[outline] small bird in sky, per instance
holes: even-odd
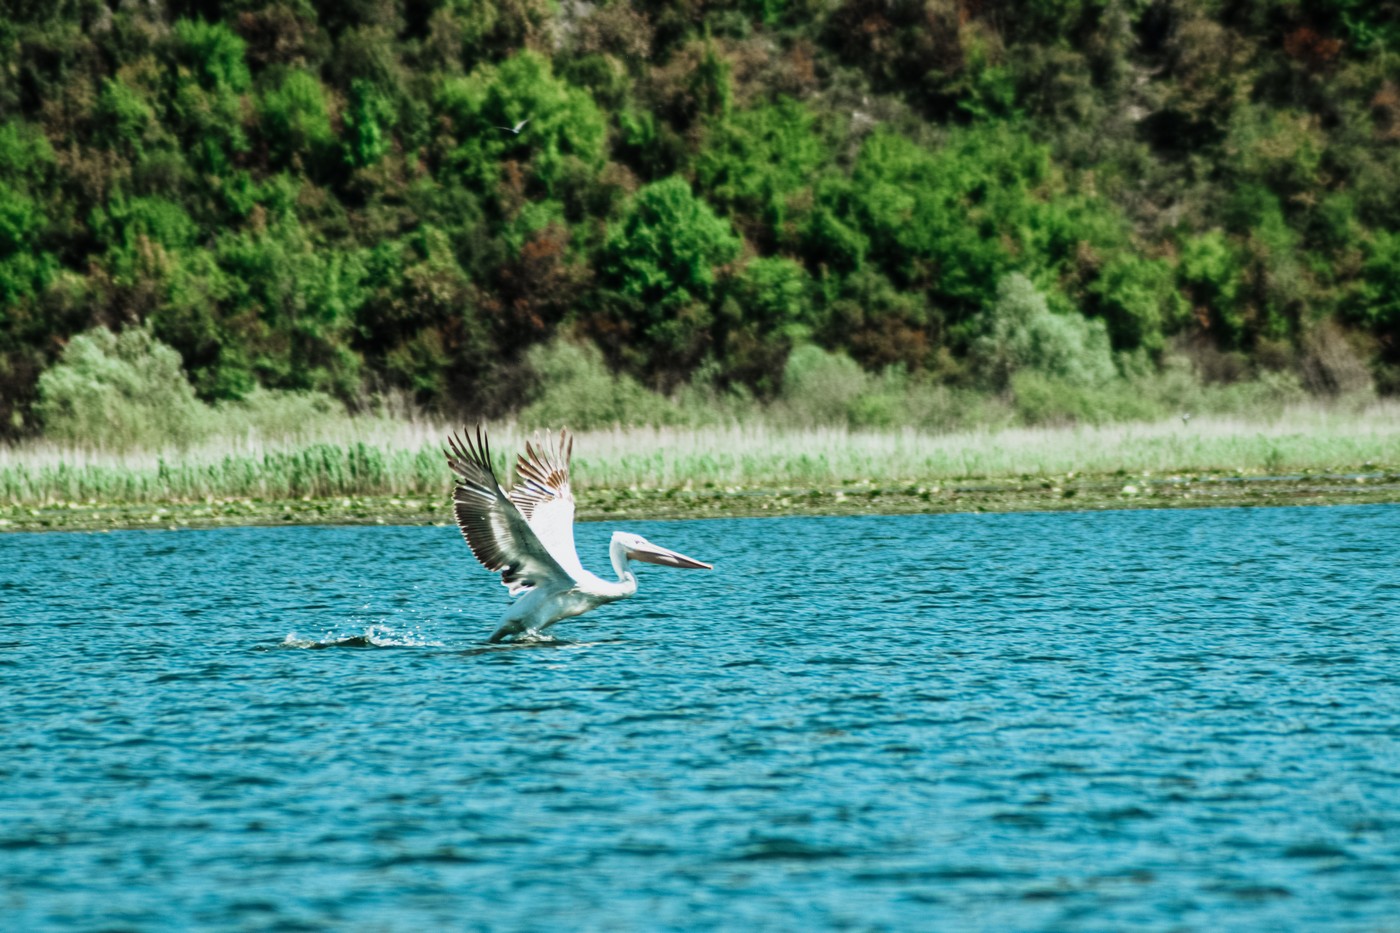
[[[524,127],[529,122],[529,118],[525,118],[512,127],[504,126],[498,126],[498,128],[505,130],[514,134],[518,135]]]

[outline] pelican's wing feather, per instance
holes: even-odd
[[[547,550],[565,570],[577,578],[583,571],[576,549],[573,530],[576,509],[569,474],[573,439],[566,430],[561,430],[557,439],[536,437],[534,443],[526,442],[524,453],[518,456],[516,469],[518,481],[508,495]]]
[[[542,584],[572,585],[573,580],[539,538],[517,506],[503,492],[493,472],[488,444],[479,426],[474,440],[468,433],[461,438],[448,437],[447,461],[457,478],[454,494],[454,513],[464,538],[475,556],[487,569],[501,574],[502,581],[513,597]]]
[[[507,495],[529,521],[538,507],[554,501],[563,501],[572,506],[574,502],[569,475],[572,444],[572,438],[566,430],[561,430],[557,444],[536,435],[534,443],[526,441],[525,450],[517,459],[518,482]]]

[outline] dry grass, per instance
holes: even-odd
[[[939,434],[902,430],[865,432],[834,428],[784,428],[765,423],[698,428],[620,428],[579,432],[575,446],[574,477],[577,488],[774,487],[829,486],[852,482],[936,482],[957,479],[1116,473],[1238,473],[1279,476],[1306,471],[1400,470],[1400,404],[1388,401],[1359,408],[1313,404],[1291,407],[1267,421],[1220,415],[1145,424],[988,429]],[[440,447],[451,426],[426,420],[338,418],[271,438],[247,432],[183,451],[112,452],[42,443],[0,449],[0,504],[25,505],[64,502],[142,502],[242,498],[291,498],[360,495],[438,495],[451,485]],[[490,426],[493,455],[504,480],[508,463],[530,432],[509,423]]]
[[[743,485],[836,483],[853,480],[895,481],[1131,472],[1234,472],[1275,474],[1400,466],[1400,405],[1392,403],[1347,412],[1320,406],[1299,406],[1266,423],[1222,415],[1155,423],[978,430],[938,435],[910,431],[854,432],[837,429],[782,430],[739,427],[708,429],[625,429],[581,435],[575,447],[579,478],[606,486],[670,486],[708,482]]]

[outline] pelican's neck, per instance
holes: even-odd
[[[611,542],[610,551],[611,562],[618,577],[619,585],[624,589],[624,595],[631,595],[636,592],[637,584],[636,578],[630,569],[630,561],[627,555],[625,545],[615,537]]]

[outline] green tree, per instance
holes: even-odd
[[[481,65],[465,78],[447,80],[438,95],[437,108],[450,122],[454,143],[447,155],[448,164],[468,183],[491,190],[508,180],[503,170],[507,161],[528,167],[529,176],[547,194],[554,194],[570,174],[580,169],[587,175],[599,170],[604,162],[607,127],[600,111],[586,92],[572,87],[554,76],[548,59],[527,50],[499,64]]]
[[[401,239],[376,246],[366,260],[367,297],[358,314],[358,336],[355,343],[375,371],[393,385],[411,391],[419,403],[441,411],[471,410],[477,415],[501,415],[528,390],[522,380],[518,346],[497,344],[492,324],[478,308],[484,298],[458,260],[447,232],[427,225]]]
[[[741,243],[727,222],[716,215],[706,203],[695,197],[685,179],[674,176],[639,189],[617,227],[608,235],[600,262],[602,282],[614,300],[614,314],[621,318],[625,336],[635,338],[624,348],[633,365],[646,369],[692,366],[708,345],[716,283],[716,267],[737,259]]]
[[[825,190],[833,214],[869,237],[871,256],[878,256],[882,270],[900,289],[921,290],[956,323],[972,313],[995,294],[996,284],[1014,261],[1048,279],[1073,250],[1073,237],[1062,235],[1056,208],[1047,204],[1043,191],[1055,183],[1047,149],[1010,126],[952,130],[942,146],[932,151],[894,133],[880,131],[871,135],[862,148],[847,191]]]
[[[247,354],[251,370],[261,384],[270,388],[326,391],[345,397],[354,393],[358,383],[360,361],[348,344],[358,311],[368,296],[365,287],[365,252],[358,250],[319,249],[295,218],[287,218],[261,232],[245,232],[222,237],[216,251],[229,288],[225,317],[236,333],[236,347]]]
[[[1245,327],[1243,266],[1236,248],[1221,230],[1215,229],[1189,238],[1183,244],[1178,274],[1183,289],[1196,310],[1197,320],[1206,323],[1222,346],[1233,347],[1239,344]]]
[[[4,326],[7,316],[6,309],[11,303],[42,290],[51,278],[56,268],[55,257],[39,248],[39,237],[47,225],[47,217],[31,198],[0,181],[0,326]]]
[[[6,309],[24,297],[34,295],[45,288],[57,269],[57,257],[44,248],[43,237],[51,222],[40,198],[50,183],[56,160],[52,147],[44,136],[23,123],[11,121],[0,125],[0,336],[4,333],[8,315]]]
[[[1108,260],[1088,288],[1096,312],[1104,321],[1115,349],[1130,350],[1144,349],[1153,354],[1160,353],[1165,345],[1165,334],[1179,327],[1185,315],[1185,302],[1176,288],[1175,272],[1167,262],[1143,257],[1134,253],[1121,252]]]
[[[1366,324],[1392,341],[1400,340],[1400,232],[1376,231],[1368,245],[1361,281],[1357,290],[1359,300],[1355,315]]]
[[[925,368],[943,337],[941,321],[921,295],[900,289],[875,267],[867,266],[841,280],[819,323],[819,340],[828,347],[843,350],[858,363],[873,372],[896,366],[912,372]]]
[[[818,133],[815,116],[797,102],[785,100],[770,106],[736,112],[710,125],[695,165],[697,187],[708,200],[751,232],[750,239],[768,247],[795,243],[804,212],[802,202],[810,203],[812,186],[823,169],[832,162],[832,153]]]
[[[243,100],[252,83],[245,58],[246,46],[243,40],[222,23],[210,23],[203,20],[180,19],[176,21],[165,48],[168,73],[166,104],[168,115],[192,163],[198,168],[214,176],[222,176],[227,172],[235,155],[247,151],[248,142],[243,123]]]
[[[141,93],[118,79],[103,79],[102,91],[97,103],[94,141],[132,158],[140,157],[161,133],[154,109]]]
[[[728,283],[718,316],[716,340],[726,378],[752,389],[761,398],[771,398],[782,389],[781,374],[792,346],[810,337],[813,321],[812,283],[802,266],[786,257],[752,259]]]
[[[335,143],[325,89],[315,76],[303,70],[293,70],[284,74],[279,82],[259,96],[258,105],[262,133],[273,156],[275,165],[282,168],[317,168],[328,163]]]
[[[453,51],[469,62],[496,59],[511,51],[534,44],[543,34],[549,20],[552,6],[549,0],[445,0],[433,15],[435,31],[440,34],[439,42],[449,42],[455,47]]]
[[[145,319],[167,299],[170,278],[182,255],[194,247],[200,230],[180,203],[159,196],[127,198],[120,194],[92,210],[89,221],[90,229],[107,248],[100,257],[93,257],[97,298],[105,301],[110,319]]]
[[[648,308],[649,317],[660,318],[681,304],[710,301],[715,283],[715,266],[735,260],[741,244],[729,225],[704,202],[694,196],[685,180],[674,176],[642,188],[635,196],[617,229],[609,237],[604,248],[603,270],[607,280],[623,295]]]
[[[343,116],[345,128],[345,159],[352,167],[362,168],[376,164],[392,149],[392,130],[397,122],[397,112],[390,97],[374,84],[366,80],[357,78],[351,82],[349,100]]]

